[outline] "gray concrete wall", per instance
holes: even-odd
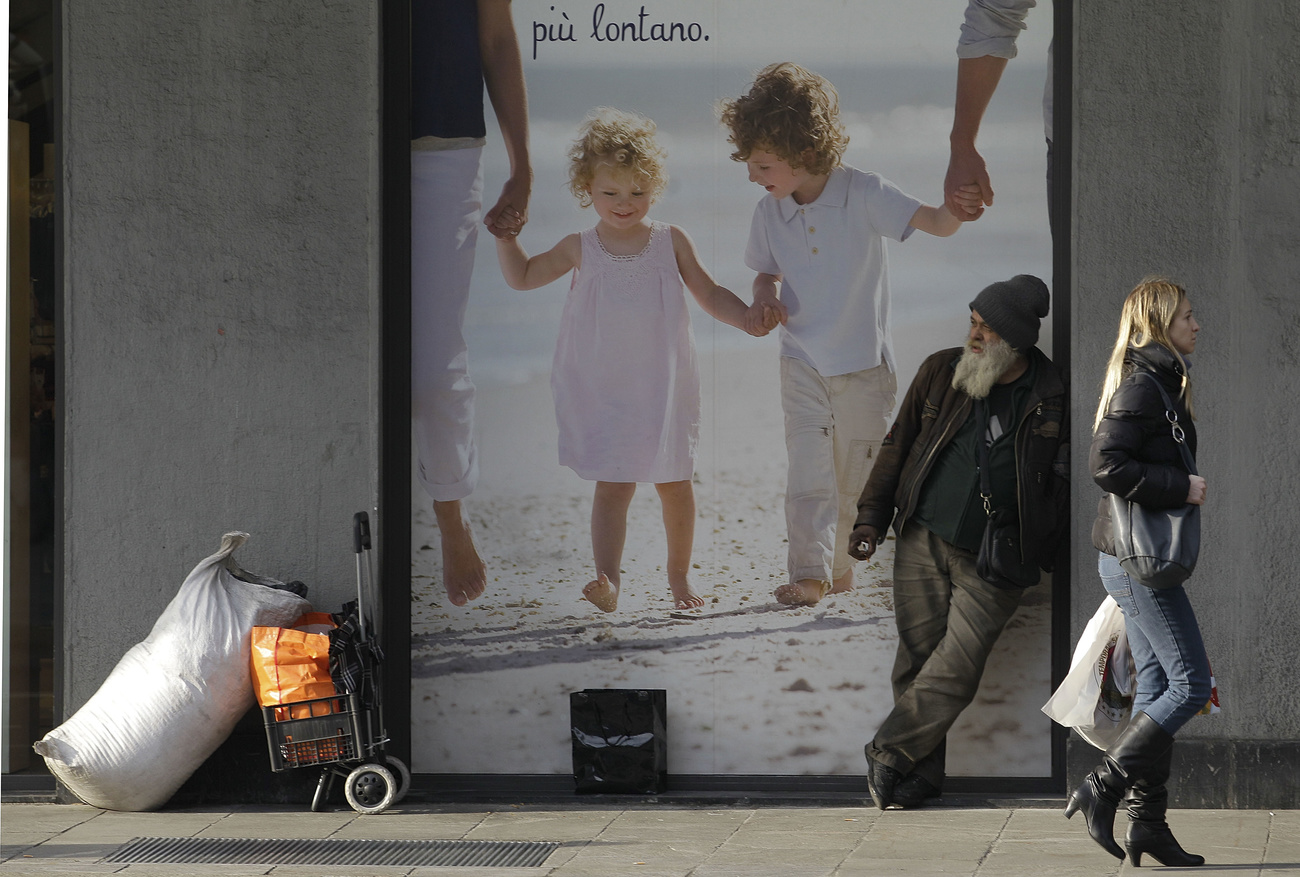
[[[215,550],[224,530],[245,529],[253,538],[235,557],[251,572],[308,582],[316,605],[332,608],[353,589],[351,514],[373,506],[377,494],[378,120],[378,4],[353,0],[278,0],[274,2],[121,0],[107,3],[64,3],[65,341],[65,714],[92,694],[126,648],[144,637],[191,567]]]
[[[92,694],[123,650],[143,637],[188,570],[231,528],[254,534],[239,558],[251,571],[308,581],[318,604],[331,607],[351,590],[350,516],[374,503],[377,490],[378,37],[376,4],[362,2],[64,3],[65,199],[65,703],[68,713]],[[1201,566],[1191,586],[1224,702],[1221,716],[1194,719],[1181,736],[1177,797],[1214,806],[1300,806],[1278,790],[1293,772],[1300,713],[1294,702],[1294,644],[1300,640],[1300,549],[1295,548],[1300,471],[1293,386],[1300,380],[1300,254],[1293,245],[1300,222],[1300,63],[1300,22],[1286,0],[1176,6],[1094,0],[1075,9],[1073,381],[1077,424],[1073,628],[1076,635],[1102,596],[1087,535],[1097,497],[1086,470],[1087,429],[1122,297],[1146,272],[1168,272],[1190,287],[1203,329],[1195,370],[1201,467],[1211,486]],[[1072,775],[1096,753],[1071,746]]]
[[[1300,547],[1294,535],[1300,530],[1300,411],[1294,402],[1300,378],[1300,252],[1295,245],[1300,224],[1300,62],[1300,18],[1291,0],[1257,0],[1242,3],[1136,4],[1119,0],[1076,3],[1073,318],[1076,333],[1073,366],[1076,423],[1090,424],[1123,296],[1145,273],[1164,272],[1182,281],[1189,290],[1202,330],[1192,373],[1200,441],[1199,466],[1209,483],[1200,565],[1188,588],[1201,623],[1225,711],[1216,717],[1192,719],[1180,736],[1183,802],[1216,806],[1300,806],[1295,778],[1300,711],[1296,704],[1295,648],[1300,639]],[[1075,444],[1076,520],[1072,630],[1077,634],[1102,597],[1088,535],[1098,495],[1085,468],[1089,430],[1080,428]],[[1096,752],[1071,752],[1072,765],[1095,757]]]

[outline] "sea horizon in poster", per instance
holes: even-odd
[[[570,772],[568,693],[588,688],[662,688],[668,691],[669,771],[675,774],[860,775],[866,771],[862,748],[892,705],[890,677],[896,643],[890,592],[892,537],[873,561],[858,564],[856,589],[801,610],[777,606],[771,590],[785,581],[785,457],[776,336],[754,339],[690,306],[702,380],[702,424],[695,478],[697,512],[692,583],[707,602],[701,611],[674,611],[664,574],[666,546],[655,489],[641,484],[630,512],[619,610],[607,615],[579,598],[592,573],[590,531],[591,485],[558,464],[549,377],[568,277],[529,293],[511,290],[502,279],[492,238],[480,235],[465,327],[475,399],[481,479],[466,503],[489,574],[486,594],[466,607],[451,606],[442,590],[438,534],[427,493],[412,482],[412,768],[421,773],[566,774]],[[657,121],[671,182],[649,217],[683,227],[716,279],[748,302],[753,275],[742,259],[754,205],[765,196],[731,155],[715,104],[744,92],[757,69],[779,59],[799,62],[834,82],[850,137],[845,163],[877,173],[929,204],[941,201],[955,82],[955,47],[965,2],[754,2],[538,3],[513,0],[529,96],[534,191],[521,243],[533,254],[596,222],[567,191],[566,151],[587,111],[602,105],[637,111]],[[900,399],[923,357],[964,340],[970,301],[986,284],[1024,272],[1052,280],[1041,103],[1051,21],[1051,3],[1038,4],[985,120],[979,142],[996,188],[996,207],[946,240],[920,234],[887,246]],[[1038,709],[1050,694],[1050,583],[1030,590],[990,660],[980,693],[949,735],[950,776],[1050,776],[1050,723]],[[489,108],[483,198],[490,206],[506,176],[507,161]],[[673,21],[696,40],[656,41],[631,38]],[[618,40],[593,38],[596,21],[641,24]],[[1050,354],[1050,317],[1038,345]]]

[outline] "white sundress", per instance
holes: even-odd
[[[628,257],[608,254],[593,227],[581,233],[582,259],[565,302],[551,377],[559,435],[559,462],[589,481],[661,483],[690,480],[693,474],[700,420],[699,374],[691,325],[668,225],[652,221],[650,239],[642,252]]]

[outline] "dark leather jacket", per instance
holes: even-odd
[[[883,537],[891,522],[897,534],[915,510],[920,491],[939,453],[971,415],[973,398],[952,386],[953,370],[963,348],[949,348],[925,359],[907,392],[896,420],[885,438],[858,503],[856,525],[869,524]],[[1045,570],[1051,570],[1068,529],[1069,485],[1069,423],[1067,385],[1063,374],[1036,346],[1026,351],[1036,367],[1036,377],[1015,434],[1018,505],[1023,553]]]
[[[1111,399],[1101,423],[1097,426],[1090,446],[1089,465],[1095,482],[1105,491],[1152,508],[1178,508],[1186,503],[1190,485],[1189,475],[1169,423],[1164,402],[1149,379],[1137,377],[1139,370],[1153,375],[1167,391],[1184,433],[1188,449],[1195,460],[1197,438],[1195,426],[1180,395],[1185,370],[1175,355],[1164,346],[1154,343],[1141,348],[1130,347],[1125,359],[1124,376]],[[1108,497],[1102,494],[1092,532],[1092,544],[1100,551],[1113,555],[1114,549]]]

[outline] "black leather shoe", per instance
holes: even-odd
[[[926,800],[939,797],[941,791],[918,774],[912,773],[898,783],[893,791],[891,807],[897,809],[909,809],[921,806]]]
[[[896,786],[904,779],[904,774],[874,759],[869,753],[867,757],[869,765],[867,778],[869,791],[873,801],[880,810],[886,810],[893,801]]]

